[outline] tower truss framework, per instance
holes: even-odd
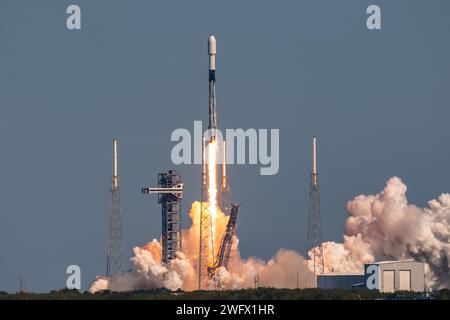
[[[113,140],[113,157],[114,165],[113,176],[112,176],[110,189],[111,195],[111,206],[108,218],[108,242],[106,274],[109,276],[120,274],[124,272],[123,246],[122,229],[122,217],[120,199],[117,154],[117,140]]]
[[[309,193],[308,223],[307,237],[308,251],[313,249],[313,269],[315,275],[319,273],[324,274],[324,265],[323,248],[322,244],[323,240],[322,231],[320,202],[320,189],[317,168],[316,148],[317,140],[315,135],[312,140],[312,170],[310,178]]]

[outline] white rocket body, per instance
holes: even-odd
[[[216,69],[215,60],[217,52],[216,44],[216,40],[214,36],[212,35],[211,35],[208,40],[208,45],[209,63],[209,69],[210,71]]]
[[[216,60],[217,47],[216,46],[216,38],[211,34],[208,40],[209,67],[209,124],[208,129],[211,129],[212,138],[215,138],[215,129],[217,128],[216,100],[215,80]]]

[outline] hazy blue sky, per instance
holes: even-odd
[[[183,225],[188,226],[187,212],[191,202],[200,196],[200,166],[173,166],[170,160],[170,134],[174,128],[192,128],[194,120],[207,120],[207,36],[213,32],[218,40],[217,77],[219,127],[231,128],[280,128],[280,173],[275,176],[259,176],[259,166],[235,166],[228,169],[233,201],[242,203],[238,227],[242,256],[254,255],[267,259],[280,248],[294,249],[303,253],[306,247],[306,216],[310,162],[310,140],[313,133],[319,136],[319,172],[321,187],[324,239],[340,241],[344,229],[346,201],[358,194],[379,192],[389,177],[396,175],[406,181],[410,201],[422,206],[441,193],[450,191],[449,103],[450,99],[450,1],[419,1],[317,1],[121,1],[1,0],[0,5],[0,290],[17,291],[20,273],[28,275],[30,291],[47,291],[65,286],[65,269],[70,264],[78,264],[82,270],[82,287],[84,291],[95,276],[105,272],[107,227],[106,220],[110,203],[109,185],[112,168],[112,138],[125,139],[119,148],[125,255],[127,261],[133,248],[161,235],[161,210],[156,199],[140,194],[140,187],[156,184],[156,173],[173,168],[182,172],[186,190],[183,205]],[[68,4],[79,4],[82,10],[82,31],[67,31],[65,24]],[[382,10],[382,31],[369,31],[365,25],[368,4],[379,4]]]

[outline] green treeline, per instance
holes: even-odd
[[[450,300],[450,290],[446,289],[427,294],[406,292],[398,292],[389,294],[385,294],[373,291],[356,291],[334,290],[310,289],[285,289],[259,288],[257,289],[227,290],[219,291],[202,291],[184,292],[180,290],[175,292],[164,289],[126,292],[115,292],[105,291],[94,294],[87,292],[81,292],[74,290],[64,289],[47,293],[18,293],[10,294],[0,291],[0,300],[106,300],[210,300],[372,300],[376,299],[397,300],[410,300],[429,299]]]

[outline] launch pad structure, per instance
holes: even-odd
[[[209,268],[215,265],[214,243],[213,224],[211,211],[208,203],[206,198],[202,196],[200,208],[200,226],[199,243],[198,266],[198,284],[199,290],[206,289],[208,288],[211,279],[211,275],[209,271]],[[205,192],[204,186],[202,186],[202,194],[207,193],[207,189]]]
[[[230,258],[236,231],[239,204],[230,203],[228,198],[230,191],[227,178],[226,167],[226,143],[217,133],[216,90],[216,56],[217,50],[215,37],[211,34],[208,40],[209,68],[209,137],[206,133],[202,139],[202,162],[201,195],[199,218],[198,284],[198,290],[217,289],[223,288],[216,278],[216,272],[218,268],[228,268]],[[180,174],[173,170],[158,174],[158,187],[141,188],[141,192],[145,194],[158,194],[158,202],[162,208],[162,263],[166,265],[176,258],[176,253],[182,251],[181,215],[183,192],[183,182]],[[308,251],[314,249],[312,253],[314,275],[324,272],[324,259],[322,241],[322,231],[320,205],[320,189],[318,176],[316,151],[317,139],[313,135],[312,142],[312,168],[309,187],[308,229],[307,233]],[[107,276],[123,272],[123,252],[120,201],[117,168],[117,140],[113,140],[114,146],[114,171],[111,188],[112,196],[112,208],[109,220],[109,243],[107,265]],[[228,221],[224,232],[221,236],[216,234],[216,224],[217,214],[221,212],[225,213],[229,210]],[[219,147],[222,152],[221,169],[218,162],[217,158]],[[220,243],[215,241],[220,238]]]
[[[181,175],[175,171],[170,170],[166,173],[158,173],[158,187],[154,188],[142,188],[142,193],[147,194],[158,194],[158,203],[162,205],[162,263],[167,264],[171,260],[176,258],[176,252],[182,250],[181,225],[181,213],[182,207],[183,185]]]
[[[229,197],[230,189],[227,178],[226,169],[226,158],[225,141],[218,140],[217,129],[216,96],[215,82],[216,56],[217,50],[215,37],[211,35],[208,39],[209,69],[209,137],[204,136],[202,142],[202,168],[201,191],[201,200],[199,220],[198,285],[199,289],[217,288],[215,280],[215,272],[218,267],[228,267],[237,221],[239,204],[230,204]],[[181,175],[173,170],[158,174],[158,188],[142,188],[141,192],[147,194],[158,194],[158,201],[162,206],[162,262],[166,264],[176,257],[176,252],[182,250],[181,227],[181,205],[183,194],[183,186]],[[215,221],[219,208],[224,212],[230,211],[228,222],[224,234],[220,235],[220,245],[215,253],[215,242],[219,237],[215,233]],[[217,159],[218,149],[222,149],[221,171]]]
[[[218,268],[221,267],[228,269],[228,264],[234,239],[237,222],[238,210],[240,204],[231,204],[231,209],[228,222],[222,238],[216,260],[214,266],[208,268],[209,277],[215,280],[215,273]],[[219,289],[221,288],[221,284],[214,281],[217,288]]]
[[[228,268],[228,263],[230,256],[231,250],[233,243],[237,222],[239,204],[232,204],[231,210],[228,222],[223,236],[221,242],[219,249],[218,256],[217,267],[223,267]]]

